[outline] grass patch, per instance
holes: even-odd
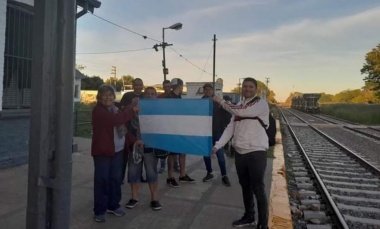
[[[332,116],[338,118],[354,122],[365,125],[380,125],[380,105],[376,104],[321,104],[321,113]]]
[[[78,137],[91,138],[92,128],[91,124],[91,120],[92,110],[95,105],[95,103],[91,104],[88,104],[76,103],[74,109],[74,136]]]

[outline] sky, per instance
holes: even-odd
[[[350,89],[359,89],[365,85],[360,70],[365,62],[365,55],[380,43],[380,1],[376,0],[258,0],[138,0],[101,0],[102,6],[94,11],[95,16],[88,13],[77,20],[76,64],[85,66],[83,73],[90,76],[99,76],[104,79],[111,77],[111,67],[116,66],[118,77],[125,75],[142,78],[145,85],[161,84],[163,80],[162,61],[162,49],[155,51],[152,46],[162,43],[162,29],[178,22],[184,24],[181,30],[165,29],[165,41],[174,45],[165,49],[166,65],[169,70],[168,79],[178,77],[187,82],[210,82],[213,78],[213,38],[216,34],[215,65],[216,78],[222,78],[224,83],[223,91],[228,92],[235,88],[244,77],[252,77],[263,82],[269,77],[268,87],[276,94],[277,101],[285,101],[291,92],[311,93],[322,92],[333,94]],[[91,54],[86,53],[120,52],[127,51],[119,53]],[[116,26],[99,18],[100,17],[118,25]]]

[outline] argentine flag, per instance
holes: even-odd
[[[195,154],[195,155],[210,156],[212,148],[212,101],[209,99],[142,99],[139,101],[140,105],[139,119],[141,135],[142,140],[147,147],[150,147],[165,150],[176,153]]]

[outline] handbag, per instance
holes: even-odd
[[[169,152],[164,150],[158,149],[154,149],[155,156],[160,159],[166,159],[169,154]]]
[[[133,146],[132,157],[134,163],[137,164],[141,162],[142,160],[142,158],[144,154],[144,147],[140,145],[137,145],[136,142]]]

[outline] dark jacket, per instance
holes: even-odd
[[[131,150],[133,145],[136,142],[137,138],[137,130],[132,126],[131,119],[125,123],[125,125],[127,129],[127,133],[125,137],[125,143],[126,149],[128,146]],[[124,94],[120,102],[120,106],[122,110],[125,110],[130,108],[131,103],[133,99],[137,97],[140,99],[144,98],[144,94],[142,93],[138,95],[133,91],[132,91]],[[130,152],[125,151],[125,154],[127,154]],[[136,119],[138,118],[136,117],[135,117]]]
[[[121,125],[125,123],[136,115],[132,108],[126,110],[122,112],[115,113],[111,111],[106,107],[99,103],[92,110],[92,143],[91,152],[92,156],[114,156],[115,152],[114,137],[114,127]]]
[[[223,108],[220,104],[214,101],[213,102],[213,119],[212,128],[213,136],[219,138],[228,124],[229,124],[231,118],[231,114],[230,114],[225,110]],[[201,98],[206,99],[213,99],[204,96]]]
[[[176,94],[172,91],[164,97],[162,98],[182,98],[181,95],[178,95]]]
[[[139,94],[139,95],[132,91],[133,92],[129,92],[125,93],[120,101],[121,108],[124,108],[130,105],[132,101],[132,99],[136,98],[137,97],[141,99],[144,98],[144,94],[143,93]]]

